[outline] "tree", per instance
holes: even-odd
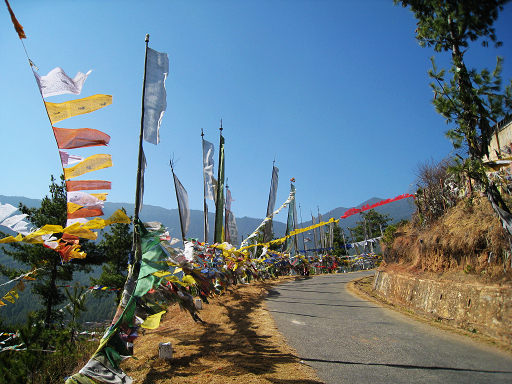
[[[36,279],[32,284],[31,291],[40,298],[42,308],[36,311],[36,320],[43,320],[48,329],[52,323],[62,321],[64,314],[54,308],[65,301],[66,297],[56,283],[66,283],[72,280],[74,271],[80,271],[91,272],[91,265],[102,263],[93,242],[80,240],[82,250],[87,252],[87,257],[83,259],[73,259],[69,262],[63,262],[59,253],[40,244],[10,243],[9,248],[3,247],[4,253],[20,263],[28,267],[28,269],[8,268],[0,264],[0,273],[10,278],[14,278],[26,273],[34,266],[38,268]],[[39,228],[47,224],[60,225],[65,227],[67,219],[67,198],[65,182],[61,175],[61,183],[57,184],[56,179],[51,175],[50,196],[43,197],[40,207],[28,207],[20,203],[19,210],[24,214],[28,214],[27,219],[34,227]],[[3,238],[7,235],[0,232]],[[57,237],[61,234],[53,234]]]
[[[349,228],[354,236],[354,241],[359,242],[368,239],[381,236],[382,231],[384,231],[388,225],[393,219],[389,218],[389,214],[382,214],[377,212],[374,208],[364,212],[360,212],[362,220],[360,221],[356,221],[357,227]]]
[[[500,93],[502,82],[501,74],[503,58],[498,57],[495,70],[482,69],[479,73],[476,69],[468,69],[463,58],[469,47],[469,43],[482,39],[482,46],[487,47],[490,41],[496,46],[503,45],[497,39],[493,25],[503,7],[509,0],[490,0],[486,1],[474,0],[457,1],[453,0],[394,0],[394,3],[410,8],[418,22],[416,32],[416,37],[422,47],[433,47],[435,52],[451,52],[452,66],[448,73],[443,69],[438,69],[432,57],[433,68],[428,73],[433,80],[431,86],[434,93],[433,104],[437,112],[445,118],[447,124],[454,124],[445,134],[456,148],[467,147],[468,158],[458,158],[452,170],[462,177],[468,177],[476,181],[486,193],[488,198],[510,236],[512,237],[512,217],[496,186],[489,182],[483,166],[484,157],[489,157],[488,145],[493,132],[491,128],[512,109],[512,81],[505,89],[504,93]]]
[[[344,236],[343,231],[343,230],[338,224],[334,223],[333,226],[333,248],[334,248],[331,253],[333,256],[337,256],[348,255],[348,252],[344,245],[346,245],[343,236]]]
[[[117,224],[110,225],[110,231],[103,233],[103,237],[98,246],[99,253],[105,256],[106,262],[103,263],[102,272],[99,278],[91,278],[92,285],[100,285],[118,289],[122,289],[126,281],[129,256],[133,246],[133,235],[130,224]],[[118,303],[121,297],[122,291],[118,291],[116,300]],[[126,212],[123,208],[125,214]]]

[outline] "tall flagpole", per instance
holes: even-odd
[[[149,38],[149,34],[146,34],[145,41],[146,45],[145,50],[145,60],[143,82],[141,117],[141,123],[139,139],[139,147],[137,171],[134,215],[133,226],[133,240],[132,251],[134,256],[130,264],[127,278],[120,303],[118,307],[112,323],[115,324],[118,320],[132,295],[135,288],[140,266],[140,261],[142,257],[140,231],[138,227],[141,197],[142,175],[143,161],[144,157],[143,152],[143,138],[144,114],[145,108],[144,108],[147,62],[147,58]]]
[[[222,122],[222,118],[220,124],[220,135],[219,156],[217,188],[216,215],[215,219],[214,242],[217,243],[223,243],[222,232],[223,218],[224,188],[224,167],[223,160],[224,153],[222,131],[223,131]]]
[[[202,148],[203,156],[202,154],[203,162],[203,181],[204,203],[203,207],[204,221],[204,242],[208,244],[208,208],[206,200],[206,182],[204,168],[205,164],[204,163],[204,135],[203,130],[201,127]]]

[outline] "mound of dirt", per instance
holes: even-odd
[[[301,383],[305,384],[322,383],[311,367],[300,362],[295,351],[288,346],[282,335],[278,331],[264,301],[269,290],[276,285],[295,277],[281,277],[277,279],[256,282],[246,285],[238,285],[230,287],[228,292],[210,300],[208,304],[204,303],[200,315],[205,325],[194,322],[188,312],[181,311],[177,305],[170,306],[160,325],[156,330],[150,330],[134,341],[134,359],[128,359],[122,363],[121,368],[139,383],[192,383],[196,384],[237,382],[242,383]],[[167,361],[159,358],[159,343],[172,342],[173,358]]]

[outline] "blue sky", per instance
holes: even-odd
[[[94,128],[111,135],[110,146],[70,150],[73,154],[88,156],[97,153],[111,153],[114,167],[85,175],[79,179],[101,179],[113,182],[107,201],[134,203],[134,199],[146,33],[150,35],[149,47],[169,55],[170,71],[166,84],[168,105],[160,130],[161,142],[157,146],[144,142],[147,164],[144,203],[171,209],[177,208],[169,160],[174,157],[176,174],[187,191],[191,209],[202,209],[201,127],[207,140],[215,144],[217,164],[220,119],[225,140],[226,174],[234,200],[232,207],[235,217],[265,217],[273,162],[280,169],[276,208],[287,199],[291,177],[296,178],[296,197],[305,220],[319,209],[322,214],[337,207],[356,207],[372,197],[390,198],[407,192],[418,164],[432,159],[441,160],[453,148],[444,136],[447,126],[429,103],[432,97],[427,70],[431,68],[430,57],[435,55],[440,66],[448,67],[449,54],[420,47],[415,39],[416,22],[411,12],[384,0],[348,1],[193,1],[114,1],[10,0],[10,4],[26,34],[25,47],[29,57],[38,67],[40,76],[59,66],[71,76],[92,69],[80,95],[51,96],[47,101],[56,103],[97,94],[112,94],[114,104],[89,114],[70,118],[55,125],[61,128]],[[62,172],[58,150],[46,112],[24,50],[4,5],[0,15],[0,84],[0,109],[2,138],[0,195],[40,198],[48,194],[50,175],[59,176]],[[512,61],[510,57],[512,6],[508,4],[495,27],[503,48],[483,48],[474,43],[465,56],[468,67],[494,67],[497,54],[505,57],[503,79],[512,79]],[[285,222],[285,213],[275,218]]]

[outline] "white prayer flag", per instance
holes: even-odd
[[[160,142],[159,131],[164,112],[167,106],[166,99],[165,81],[169,71],[169,62],[167,54],[158,52],[147,47],[147,58],[145,78],[144,105],[143,130],[143,136],[144,140],[156,145]]]
[[[3,204],[3,206],[0,202],[0,222],[1,222],[12,214],[17,211],[17,208],[10,204]]]
[[[204,181],[204,197],[211,200],[215,200],[213,184],[214,180],[214,145],[204,139],[203,144],[203,159]]]
[[[96,197],[87,193],[79,191],[71,191],[67,193],[67,202],[79,205],[84,207],[95,208],[103,208],[104,202]]]
[[[49,72],[46,76],[41,76],[36,72],[34,70],[34,74],[43,98],[63,94],[73,94],[78,95],[81,93],[82,87],[86,79],[91,72],[91,70],[85,74],[79,71],[73,80],[66,74],[62,68],[58,67]]]

